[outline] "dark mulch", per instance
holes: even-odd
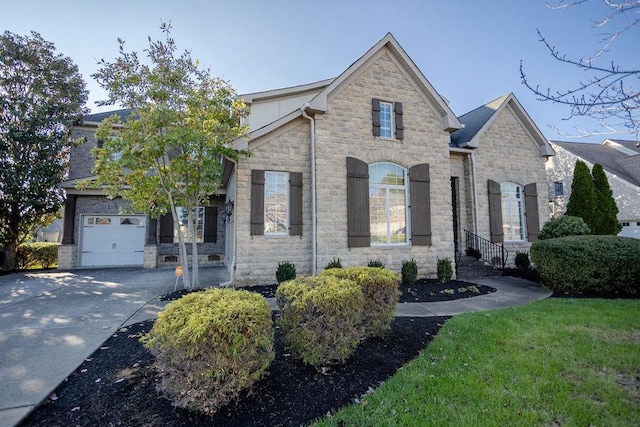
[[[172,407],[169,401],[156,392],[157,379],[152,368],[153,357],[138,341],[139,334],[150,331],[153,321],[143,322],[121,330],[108,340],[67,379],[58,387],[53,395],[19,425],[26,426],[92,426],[96,425],[197,426],[201,425],[242,426],[296,426],[308,424],[315,419],[350,403],[376,388],[428,345],[448,317],[430,317],[426,318],[395,318],[391,331],[386,337],[364,341],[345,365],[334,367],[327,373],[320,373],[312,367],[305,366],[287,352],[282,335],[276,327],[276,357],[265,378],[258,383],[250,393],[243,393],[238,401],[211,417]],[[435,280],[422,279],[411,285],[401,284],[401,302],[421,302],[453,300],[494,292],[495,288],[458,281],[441,284]],[[267,297],[274,297],[277,285],[246,287]],[[181,290],[161,297],[165,300],[175,300],[188,292]],[[469,286],[476,286],[478,293],[473,291]]]
[[[56,389],[54,396],[39,407],[19,425],[24,426],[203,426],[207,425],[226,426],[296,426],[308,424],[317,418],[353,402],[380,385],[406,363],[418,355],[434,337],[448,317],[430,317],[426,318],[396,318],[388,337],[364,341],[345,365],[337,367],[324,374],[311,367],[305,366],[289,355],[284,347],[282,335],[276,330],[276,358],[269,368],[268,375],[256,385],[250,394],[243,393],[237,402],[222,409],[214,418],[172,407],[169,401],[159,395],[155,389],[157,380],[152,369],[153,358],[138,341],[139,334],[151,330],[152,321],[136,324],[115,334]]]

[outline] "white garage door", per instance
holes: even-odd
[[[94,215],[83,217],[82,249],[81,260],[81,266],[123,266],[142,265],[145,239],[146,221],[145,216]]]

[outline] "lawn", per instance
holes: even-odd
[[[475,426],[479,425],[528,426],[601,426],[605,425],[636,426],[640,423],[640,300],[551,298],[524,306],[488,312],[469,313],[456,316],[445,324],[436,338],[420,355],[374,392],[316,424],[320,426],[346,425],[375,426],[401,425],[406,426]]]

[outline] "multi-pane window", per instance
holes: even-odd
[[[564,196],[563,182],[554,182],[554,193],[555,197],[559,197]]]
[[[179,241],[179,232],[187,242],[192,242],[192,233],[195,233],[196,242],[201,243],[204,241],[204,225],[205,207],[198,207],[193,209],[193,218],[195,221],[195,228],[194,230],[188,220],[188,211],[186,208],[178,206],[176,209],[178,217],[179,227],[179,231],[174,230],[174,244]]]
[[[369,177],[370,229],[372,245],[393,244],[407,244],[407,185],[406,169],[391,163],[377,163],[369,166]]]
[[[511,182],[500,183],[502,198],[502,214],[504,238],[505,241],[511,241],[524,240],[523,194],[521,186]]]
[[[289,191],[289,173],[283,172],[265,172],[265,180],[264,189],[265,193],[264,202],[264,230],[265,234],[278,235],[288,234],[289,226],[289,213],[288,209]]]
[[[393,108],[391,103],[381,102],[380,105],[380,136],[386,138],[393,138],[393,123],[392,114]]]

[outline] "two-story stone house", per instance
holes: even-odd
[[[435,276],[437,258],[456,259],[456,249],[462,253],[466,247],[465,230],[509,249],[511,255],[528,249],[548,215],[545,159],[555,153],[513,94],[505,95],[458,118],[390,33],[336,78],[301,86],[243,95],[251,109],[248,138],[234,142],[236,149],[250,149],[252,156],[226,165],[222,189],[202,211],[202,254],[227,265],[236,284],[274,283],[278,261],[295,262],[298,274],[315,274],[334,258],[341,258],[343,265],[364,265],[375,258],[398,272],[404,260],[415,259],[422,275]],[[101,195],[74,190],[72,181],[66,183],[72,202],[68,204],[61,267],[86,266],[86,249],[102,216],[111,215],[111,223],[124,228],[127,217],[118,215],[118,201],[101,200]],[[176,252],[166,220],[136,216],[138,265],[158,266]],[[91,116],[77,132],[86,132],[87,145],[95,144],[90,128],[99,117]],[[121,247],[107,239],[105,249]],[[233,205],[232,215],[225,214],[225,205]]]

